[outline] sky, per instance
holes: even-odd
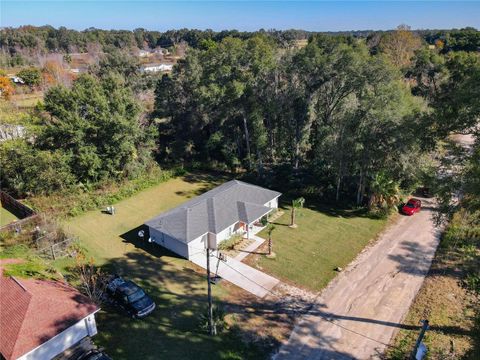
[[[313,31],[381,30],[392,29],[401,24],[406,24],[415,29],[437,29],[458,28],[470,26],[480,29],[480,1],[244,1],[159,1],[126,0],[42,1],[0,0],[0,26],[41,25],[63,26],[74,29],[81,30],[91,27],[106,29],[122,29],[131,30],[137,28],[164,31],[169,29],[188,28],[221,30],[228,29],[237,29],[243,31],[252,31],[260,29],[301,29]]]

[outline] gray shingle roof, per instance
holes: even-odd
[[[281,193],[236,180],[232,180],[223,184],[148,221],[145,224],[175,238],[187,243],[208,232],[217,233],[239,221],[250,223],[264,215],[270,210],[265,204],[281,195]]]

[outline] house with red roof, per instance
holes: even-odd
[[[49,360],[73,346],[88,336],[92,336],[97,333],[95,313],[100,309],[86,297],[67,284],[57,281],[19,278],[3,275],[2,260],[0,267],[0,354],[7,360],[15,359],[30,360],[36,359]]]

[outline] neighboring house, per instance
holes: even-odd
[[[89,70],[88,69],[87,67],[78,67],[76,68],[70,68],[70,72],[74,74],[80,74],[85,73]]]
[[[153,51],[154,54],[165,55],[169,55],[169,51],[166,49],[159,47],[157,49],[156,47]]]
[[[140,57],[147,57],[151,56],[151,52],[147,50],[139,50],[137,54]]]
[[[0,262],[0,354],[7,360],[15,359],[28,360],[38,359],[49,360],[76,344],[86,337],[95,335],[97,331],[94,314],[99,310],[90,300],[71,287],[62,282],[32,279],[25,279],[3,276]]]
[[[267,215],[278,207],[278,199],[281,193],[236,180],[232,180],[213,189],[185,203],[144,223],[149,227],[150,237],[152,241],[170,250],[183,257],[189,259],[207,246],[215,250],[219,243],[230,238],[234,234],[245,234],[249,237],[263,228],[258,223],[261,218]]]
[[[158,72],[162,72],[171,71],[173,68],[173,64],[147,64],[143,66],[140,69],[141,72],[149,72],[153,73]]]

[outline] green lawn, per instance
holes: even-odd
[[[210,176],[194,176],[196,177],[177,178],[153,187],[115,205],[117,214],[113,216],[102,213],[98,210],[89,212],[70,220],[65,224],[66,230],[78,236],[85,247],[98,263],[135,281],[145,288],[157,303],[157,309],[148,318],[139,321],[130,319],[124,314],[108,307],[99,313],[97,322],[99,332],[94,339],[98,345],[105,347],[107,353],[116,359],[260,359],[265,356],[256,348],[244,345],[233,330],[214,338],[202,333],[198,328],[198,314],[205,310],[206,302],[206,282],[204,277],[193,271],[193,265],[189,262],[163,250],[159,246],[141,244],[137,239],[138,228],[145,221],[165,210],[175,206],[215,185],[216,181]],[[228,295],[228,290],[219,284],[213,288],[216,301],[220,301]]]
[[[296,221],[298,228],[290,228],[290,208],[284,208],[285,213],[278,219],[274,221],[276,228],[272,234],[273,248],[276,258],[270,259],[260,255],[252,260],[265,271],[279,278],[315,291],[321,290],[336,274],[335,267],[344,267],[351,262],[370,240],[374,238],[385,226],[386,220],[371,219],[364,214],[351,211],[336,210],[325,207],[317,207],[307,200],[305,208],[299,210]],[[265,230],[258,235],[267,239],[268,235]]]
[[[219,178],[197,175],[171,180],[146,190],[116,204],[116,216],[104,214],[99,210],[91,211],[67,221],[65,227],[67,231],[78,236],[83,245],[98,263],[135,281],[145,288],[158,304],[157,310],[143,321],[135,321],[107,306],[98,315],[99,334],[95,336],[95,342],[101,346],[115,359],[263,359],[266,355],[260,349],[243,343],[235,331],[231,330],[213,339],[198,330],[198,314],[205,309],[206,301],[206,283],[204,277],[194,271],[194,265],[154,245],[139,243],[137,233],[140,227],[146,220],[195,196],[218,184]],[[345,265],[386,225],[384,220],[374,220],[349,212],[334,213],[327,209],[304,208],[297,217],[298,229],[290,229],[287,225],[289,218],[288,211],[276,221],[278,224],[273,236],[277,258],[272,260],[256,255],[259,266],[280,278],[314,290],[320,290],[335,274],[332,268]],[[232,305],[232,300],[235,296],[231,287],[219,285],[213,287],[216,301]],[[253,307],[266,305],[263,300],[255,304],[248,301],[245,306]]]
[[[6,209],[0,206],[0,226],[3,226],[8,224],[17,219],[19,219],[17,217]]]

